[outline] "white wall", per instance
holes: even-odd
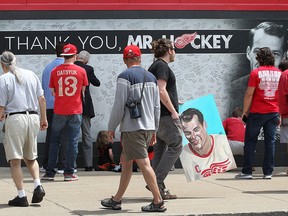
[[[222,119],[229,114],[228,108],[230,99],[227,93],[230,81],[228,77],[233,77],[233,74],[238,72],[243,60],[245,61],[245,53],[214,53],[199,54],[193,53],[183,53],[176,56],[175,62],[170,64],[177,77],[178,90],[180,99],[184,101],[208,94],[213,94]],[[187,30],[187,32],[192,32],[196,29],[205,30],[214,30],[239,29],[240,20],[231,20],[201,19],[203,20],[189,19],[157,20],[148,19],[138,20],[124,20],[118,19],[116,20],[63,20],[59,21],[55,20],[2,20],[0,24],[0,32],[17,31],[59,31],[100,30],[132,30]],[[99,130],[107,129],[107,124],[114,98],[116,78],[120,72],[124,70],[125,66],[122,61],[122,54],[93,54],[91,51],[91,59],[89,64],[94,67],[96,76],[101,80],[101,87],[90,87],[95,109],[96,117],[92,119],[92,135],[94,141]],[[43,68],[56,57],[52,55],[17,55],[18,66],[34,71],[41,79]],[[143,54],[142,59],[142,66],[147,69],[153,60],[153,54]],[[39,142],[44,142],[45,136],[45,132],[40,132],[39,137]],[[4,139],[0,134],[0,143]],[[1,41],[0,43],[7,43],[7,41]],[[120,138],[118,133],[117,139]]]

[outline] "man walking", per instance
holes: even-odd
[[[39,166],[37,160],[37,137],[39,129],[44,130],[48,127],[46,116],[46,103],[40,81],[36,74],[31,71],[20,68],[16,66],[16,58],[14,54],[8,51],[4,51],[1,56],[1,64],[4,74],[0,76],[0,116],[2,120],[5,112],[6,117],[5,124],[4,147],[7,161],[10,165],[11,175],[18,192],[18,196],[8,202],[8,205],[13,206],[27,207],[29,205],[27,199],[23,183],[23,175],[21,167],[21,161],[23,159],[34,182],[34,191],[31,203],[40,203],[45,195],[45,192],[41,184],[39,174]],[[40,114],[40,120],[38,114]]]
[[[159,189],[163,199],[176,199],[177,195],[172,195],[166,188],[164,181],[176,161],[181,153],[182,149],[182,143],[181,126],[178,111],[178,98],[176,84],[176,78],[173,72],[167,64],[174,61],[175,55],[175,49],[173,43],[169,40],[163,38],[152,42],[152,50],[156,59],[148,70],[155,76],[158,82],[161,102],[161,111],[160,124],[157,133],[157,142],[154,148],[154,157],[152,162],[152,166],[155,172]]]
[[[151,73],[140,67],[141,59],[141,53],[139,47],[131,45],[124,48],[123,59],[128,69],[123,72],[118,76],[115,99],[112,110],[108,126],[108,129],[113,137],[118,126],[120,123],[121,141],[122,147],[121,162],[122,168],[121,177],[118,190],[116,194],[110,198],[102,200],[101,205],[117,210],[121,210],[121,200],[129,184],[132,174],[132,169],[134,159],[141,170],[145,180],[153,195],[153,200],[151,204],[142,207],[142,211],[151,212],[162,212],[166,210],[156,182],[156,177],[150,164],[147,150],[149,146],[155,142],[155,131],[157,130],[159,123],[160,108],[159,93],[156,79]]]

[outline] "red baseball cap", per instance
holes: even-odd
[[[123,58],[131,58],[141,56],[141,52],[138,46],[134,45],[128,45],[130,46],[126,46],[124,49],[123,54]]]
[[[77,54],[77,49],[75,45],[71,44],[68,44],[64,46],[63,49],[63,53],[61,53],[61,56],[71,56]]]

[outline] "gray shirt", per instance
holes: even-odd
[[[134,66],[129,68],[120,74],[117,79],[116,94],[109,121],[108,126],[108,131],[115,131],[118,125],[120,124],[120,132],[127,132],[141,130],[157,130],[159,125],[160,111],[160,100],[159,91],[156,79],[153,74],[147,71],[139,66]],[[127,99],[140,99],[145,74],[146,72],[146,80],[143,95],[141,102],[142,110],[142,118],[132,119],[130,116],[129,110],[126,105]]]

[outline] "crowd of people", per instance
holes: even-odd
[[[263,128],[265,148],[263,167],[263,179],[272,179],[274,164],[276,127],[281,125],[281,142],[288,143],[288,105],[287,72],[288,64],[285,58],[276,67],[274,62],[278,60],[278,54],[269,47],[254,47],[255,52],[247,51],[254,64],[249,76],[242,107],[235,107],[231,118],[224,119],[223,124],[229,143],[225,146],[226,135],[208,134],[206,130],[207,126],[201,111],[193,108],[188,109],[179,115],[176,77],[169,65],[176,57],[173,41],[163,38],[151,42],[154,61],[147,70],[141,67],[141,49],[135,45],[125,46],[123,53],[123,63],[128,67],[117,76],[115,98],[106,131],[99,131],[96,143],[96,147],[99,152],[99,165],[96,170],[110,170],[115,167],[115,160],[112,149],[115,131],[119,127],[121,138],[121,175],[118,189],[113,197],[101,200],[102,206],[116,210],[122,209],[122,199],[132,177],[132,169],[134,162],[139,167],[146,183],[146,189],[151,191],[153,199],[151,203],[140,209],[145,212],[166,212],[164,200],[177,199],[176,195],[172,193],[166,188],[165,179],[181,154],[186,154],[185,161],[181,161],[185,170],[195,170],[196,175],[187,177],[188,181],[210,176],[211,166],[215,166],[217,170],[227,170],[235,167],[234,159],[230,157],[231,150],[234,155],[244,155],[241,173],[235,176],[236,179],[252,179],[253,165],[256,145],[261,128]],[[46,193],[40,180],[53,181],[57,171],[63,170],[64,181],[76,181],[80,178],[76,173],[79,137],[81,132],[85,171],[93,171],[93,141],[91,137],[91,120],[95,115],[89,85],[100,86],[100,81],[95,75],[93,67],[87,64],[91,55],[85,50],[79,53],[75,45],[67,43],[58,43],[55,50],[58,57],[43,70],[42,84],[34,72],[17,67],[15,55],[7,50],[1,54],[1,64],[4,74],[0,76],[0,117],[5,120],[4,147],[7,161],[10,165],[12,178],[19,194],[7,203],[12,206],[29,206],[25,192],[21,167],[21,163],[23,159],[34,181],[34,190],[31,203],[40,203]],[[45,155],[42,163],[45,174],[40,177],[37,159],[37,135],[39,130],[47,130]],[[148,148],[153,146],[154,157],[151,163],[148,153]],[[182,131],[189,142],[183,149],[182,142]],[[220,156],[217,152],[222,152]]]

